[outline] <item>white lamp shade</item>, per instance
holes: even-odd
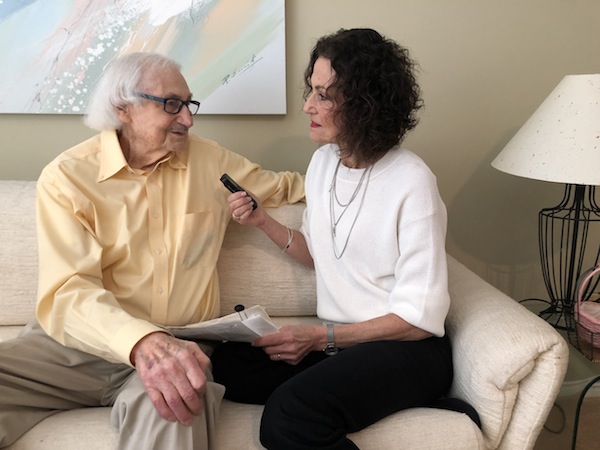
[[[501,171],[518,176],[540,180],[572,184],[591,185],[600,185],[600,73],[590,75],[569,75],[564,78],[527,121],[492,162],[492,166]]]

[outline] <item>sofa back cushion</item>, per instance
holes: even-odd
[[[38,260],[35,221],[35,181],[14,181],[0,180],[0,325],[21,325],[26,323],[33,317],[36,300],[38,277]]]
[[[260,303],[272,316],[315,315],[316,303],[314,272],[300,265],[284,254],[260,231],[252,227],[242,226],[232,221],[227,230],[218,264],[222,298],[221,307],[222,314],[229,314],[238,303],[248,307]],[[35,220],[35,181],[0,180],[0,325],[24,325],[34,317],[38,278],[38,259]],[[297,229],[300,225],[305,204],[301,203],[268,210],[272,215],[286,225]]]
[[[235,305],[242,304],[247,307],[259,304],[272,316],[310,316],[316,314],[316,293],[314,271],[296,262],[278,248],[260,230],[231,221],[227,230],[217,266],[219,275],[221,294],[221,316],[233,312]],[[291,228],[298,229],[301,224],[305,203],[266,209],[274,218]]]

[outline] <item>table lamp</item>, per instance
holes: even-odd
[[[512,175],[551,182],[566,184],[564,196],[556,206],[542,209],[539,213],[538,220],[539,248],[544,282],[549,295],[547,306],[539,315],[556,327],[563,329],[573,329],[572,315],[578,280],[582,271],[598,263],[600,254],[600,211],[595,198],[595,187],[600,184],[600,74],[565,76],[557,86],[519,130],[492,162],[494,168]],[[596,288],[597,283],[589,286],[588,296]]]

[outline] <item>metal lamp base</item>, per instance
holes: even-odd
[[[598,263],[600,255],[600,208],[595,201],[595,186],[567,184],[562,201],[555,207],[542,209],[539,214],[539,244],[542,269],[544,280],[549,296],[548,306],[538,314],[558,329],[573,330],[573,310],[577,292],[577,282],[582,272]],[[588,286],[586,294],[589,297],[597,285]]]

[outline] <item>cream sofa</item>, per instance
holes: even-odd
[[[557,395],[566,370],[568,355],[566,342],[551,326],[485,282],[454,259],[449,257],[449,275],[452,304],[447,323],[448,332],[453,342],[455,376],[450,395],[466,400],[478,410],[482,420],[481,430],[464,414],[449,411],[421,408],[399,412],[351,436],[362,450],[408,449],[439,450],[499,449],[516,450],[532,448]],[[223,314],[231,313],[235,304],[260,304],[280,323],[300,321],[315,322],[315,291],[312,271],[293,263],[259,232],[232,222],[228,230],[219,262]],[[35,181],[0,181],[0,341],[16,337],[23,325],[33,318],[37,278],[34,196]],[[98,407],[57,413],[39,424],[9,448],[13,450],[75,449],[106,450],[114,448],[115,435],[109,424],[109,408]],[[258,437],[261,406],[235,404],[225,400],[219,422],[218,449],[244,450],[261,448]],[[304,205],[298,204],[273,210],[273,215],[290,226],[299,226]]]

